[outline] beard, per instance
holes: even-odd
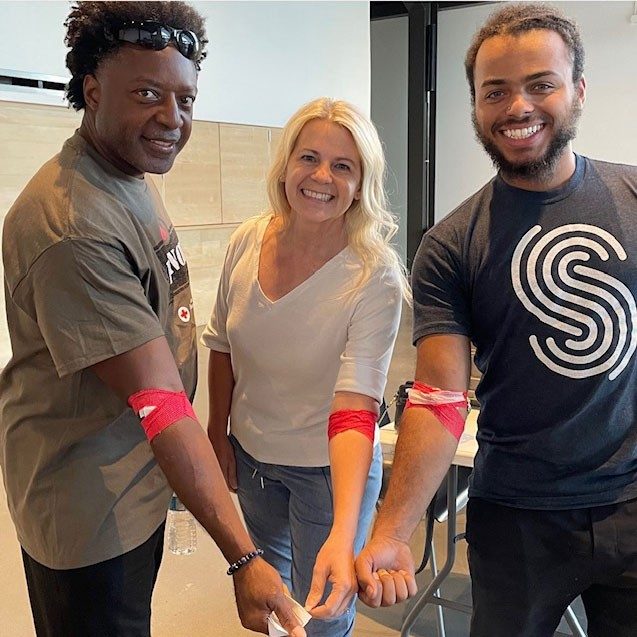
[[[482,132],[477,121],[474,105],[472,112],[472,121],[476,137],[490,157],[495,168],[506,178],[517,178],[532,179],[541,182],[549,181],[564,150],[570,141],[575,138],[577,131],[577,124],[582,111],[576,96],[573,100],[567,120],[556,129],[543,156],[531,161],[515,163],[508,160],[493,141]],[[526,120],[521,120],[514,123],[518,125],[524,124]]]

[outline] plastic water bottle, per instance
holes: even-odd
[[[188,555],[193,553],[197,547],[197,532],[195,519],[175,494],[173,494],[167,516],[168,549],[174,554],[179,555]]]

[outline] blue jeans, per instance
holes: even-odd
[[[332,487],[329,467],[300,467],[260,463],[244,451],[235,439],[231,437],[235,450],[237,467],[238,497],[247,527],[254,543],[265,551],[265,559],[276,568],[295,599],[303,605],[309,592],[313,568],[317,554],[330,533],[333,520]],[[362,502],[354,548],[356,554],[362,550],[380,491],[382,476],[382,454],[380,445],[376,445],[367,483]],[[308,637],[349,637],[353,631],[355,608],[354,598],[346,613],[332,620],[311,620],[306,628]],[[329,594],[329,583],[324,598]]]

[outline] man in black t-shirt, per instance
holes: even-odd
[[[467,532],[473,598],[472,637],[550,637],[568,605],[581,594],[587,614],[589,637],[627,637],[637,635],[637,257],[637,167],[591,160],[574,154],[570,146],[585,97],[582,44],[575,24],[556,10],[543,4],[509,5],[495,13],[475,37],[466,58],[476,134],[498,169],[498,175],[424,236],[411,270],[414,295],[414,339],[418,353],[416,381],[454,393],[468,390],[471,342],[476,346],[475,362],[483,375],[476,392],[482,408],[477,423],[479,448],[470,487]],[[413,565],[407,542],[449,466],[458,443],[436,409],[409,409],[403,415],[390,486],[370,541],[356,563],[363,600],[373,606],[391,604],[414,594]]]

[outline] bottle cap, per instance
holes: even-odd
[[[173,494],[171,498],[170,505],[170,510],[175,511],[185,511],[186,509],[185,505],[181,502],[176,494]]]

